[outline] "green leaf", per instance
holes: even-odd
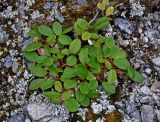
[[[49,51],[51,53],[52,53],[56,54],[60,52],[58,48],[52,47],[54,48],[50,48]]]
[[[88,48],[88,55],[91,57],[97,57],[99,55],[99,51],[97,47],[91,46],[86,47]]]
[[[77,62],[77,58],[74,56],[72,55],[68,57],[67,60],[67,64],[68,66],[72,66],[76,64]]]
[[[41,82],[45,80],[46,79],[38,78],[40,79],[36,79],[32,80],[29,86],[29,90],[36,90],[40,88],[40,86]]]
[[[44,50],[46,56],[50,56],[51,55],[50,51],[50,47],[47,45],[45,45]]]
[[[62,25],[58,22],[54,22],[52,26],[53,31],[56,35],[60,36],[62,33]]]
[[[131,68],[130,68],[127,70],[128,74],[128,75],[131,79],[132,80],[135,82],[140,83],[142,83],[144,80],[144,76],[137,71]]]
[[[65,35],[61,35],[58,37],[58,41],[63,45],[69,45],[72,41],[72,40],[69,36]]]
[[[51,98],[51,102],[55,104],[60,104],[61,103],[60,99],[56,98]]]
[[[25,51],[29,52],[34,51],[40,48],[42,45],[40,42],[31,42],[33,43],[29,44],[25,47]]]
[[[96,90],[98,87],[98,81],[96,80],[93,80],[89,81],[89,82],[88,86],[90,90]]]
[[[116,70],[112,69],[108,72],[108,77],[107,78],[108,82],[113,83],[117,80],[117,75]]]
[[[90,58],[89,57],[88,62],[87,64],[91,67],[97,69],[101,66],[100,65],[97,61],[96,58]]]
[[[68,89],[75,88],[77,86],[77,82],[74,80],[66,80],[64,83],[64,88],[68,90]]]
[[[73,26],[72,26],[70,27],[69,27],[63,30],[62,34],[65,34],[73,30]]]
[[[68,100],[71,96],[72,95],[72,91],[68,91],[64,92],[61,96],[61,99],[64,101]]]
[[[79,27],[77,23],[77,21],[74,25],[74,30],[76,34],[83,35],[81,34],[85,31]]]
[[[42,25],[38,27],[38,30],[42,35],[49,36],[53,34],[53,32],[51,28],[45,25]]]
[[[83,33],[81,38],[83,39],[81,40],[89,40],[91,37],[91,33],[87,31]]]
[[[76,21],[77,23],[77,24],[81,29],[85,30],[89,29],[89,23],[84,19],[80,18]]]
[[[109,6],[106,10],[106,16],[112,15],[114,11],[114,7],[113,6]]]
[[[96,33],[91,33],[91,38],[94,39],[98,39],[100,36]]]
[[[53,76],[57,76],[58,74],[58,70],[56,66],[52,65],[48,67],[49,71]]]
[[[85,99],[81,102],[79,103],[84,107],[88,107],[90,104],[90,99],[86,96],[85,95]]]
[[[85,94],[81,93],[78,89],[76,92],[76,99],[80,102],[84,101],[85,98]]]
[[[104,63],[105,61],[104,57],[102,56],[104,55],[100,55],[98,56],[97,57],[97,61],[100,63]]]
[[[54,86],[56,91],[61,92],[62,92],[62,88],[63,90],[62,85],[60,81],[55,81],[55,82]]]
[[[48,72],[42,68],[41,67],[33,66],[32,68],[31,66],[31,71],[34,75],[39,77],[43,77],[48,74]]]
[[[88,48],[81,48],[79,55],[79,59],[82,64],[86,64],[88,59]]]
[[[69,50],[71,54],[75,54],[78,53],[79,49],[80,51],[81,45],[81,41],[78,39],[74,39],[71,43],[69,47]]]
[[[48,98],[55,98],[61,95],[60,94],[59,92],[51,91],[47,91],[49,92],[44,92],[43,95],[44,96]]]
[[[78,111],[80,105],[79,104],[77,100],[73,98],[68,99],[65,103],[65,105],[68,111],[70,112],[74,112]]]
[[[24,52],[24,57],[29,61],[35,62],[38,57],[38,54],[35,52]]]
[[[30,30],[28,34],[32,39],[37,38],[35,37],[40,38],[41,38],[42,35],[39,33],[37,27],[35,27],[31,29]]]
[[[49,66],[53,64],[53,58],[51,57],[46,57],[43,62],[44,67],[45,66]]]
[[[89,83],[87,82],[81,82],[79,88],[80,88],[80,92],[84,94],[88,94],[89,92]]]
[[[48,36],[46,41],[48,45],[51,45],[56,42],[55,38],[56,40],[56,35],[53,34],[51,35],[49,37]]]
[[[70,67],[66,67],[64,71],[63,76],[67,78],[71,78],[76,76],[76,73],[74,69]]]
[[[102,82],[102,86],[106,93],[110,94],[114,94],[116,91],[115,85],[109,82]]]
[[[61,54],[62,53],[65,55],[69,55],[70,53],[69,49],[65,49],[61,50]]]
[[[40,85],[40,87],[42,90],[46,90],[52,87],[54,83],[54,81],[52,80],[43,80]]]
[[[111,68],[112,70],[112,66],[111,63],[107,60],[105,62],[105,67],[110,70]]]
[[[101,18],[95,23],[94,28],[96,30],[100,30],[105,28],[108,27],[109,23],[109,21],[107,17],[103,17]]]
[[[89,71],[88,72],[87,80],[94,80],[95,78],[93,74]]]
[[[76,74],[82,79],[86,79],[88,75],[88,70],[84,65],[80,64],[78,64],[77,66],[76,64],[75,70]]]
[[[99,97],[99,95],[98,91],[91,91],[91,89],[87,95],[89,98],[96,98],[98,95]]]
[[[62,53],[57,53],[57,57],[58,59],[62,59],[65,55]]]
[[[34,60],[38,63],[43,63],[44,61],[47,57],[48,56],[38,56],[36,60]]]
[[[130,64],[127,60],[127,59],[120,58],[118,59],[114,59],[113,64],[114,62],[114,65],[121,69],[125,70],[130,68]]]

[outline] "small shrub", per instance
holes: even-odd
[[[117,69],[121,69],[130,79],[136,82],[143,82],[143,76],[131,67],[130,63],[126,59],[127,55],[126,52],[116,45],[114,39],[111,37],[103,37],[97,33],[109,25],[109,20],[105,17],[103,17],[94,22],[89,23],[84,19],[81,18],[76,21],[73,27],[64,28],[60,23],[54,22],[52,28],[45,25],[41,25],[30,30],[29,35],[33,38],[34,42],[25,47],[24,54],[25,58],[29,61],[34,62],[30,69],[32,73],[36,76],[34,80],[31,81],[29,88],[31,90],[36,90],[40,89],[44,91],[43,95],[51,100],[55,104],[62,104],[64,103],[69,112],[74,112],[78,110],[80,106],[86,107],[89,106],[92,98],[98,97],[99,93],[97,91],[98,86],[101,85],[107,94],[114,94],[116,90],[115,82],[117,81]],[[103,77],[106,72],[107,74],[107,78]]]

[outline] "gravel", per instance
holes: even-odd
[[[153,63],[158,66],[160,66],[160,57],[155,57],[157,58],[152,59]]]
[[[25,122],[25,115],[23,113],[19,113],[17,114],[12,116],[7,122]]]
[[[142,121],[145,122],[153,122],[153,116],[154,118],[153,113],[153,107],[149,105],[144,105],[141,107],[141,111]]]

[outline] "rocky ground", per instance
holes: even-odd
[[[72,4],[56,2],[48,2],[44,0],[40,2],[35,0],[0,0],[0,72],[0,121],[17,122],[58,122],[67,121],[72,122],[79,121],[108,122],[160,122],[160,45],[160,5],[159,0],[154,0],[150,2],[153,4],[148,4],[143,0],[138,1],[136,0],[129,0],[129,2],[124,3],[124,1],[118,1],[116,5],[117,9],[114,13],[110,28],[103,31],[104,35],[113,35],[117,41],[117,44],[121,45],[128,53],[128,58],[133,66],[136,69],[143,73],[145,80],[143,84],[136,84],[122,77],[119,78],[119,82],[116,95],[108,96],[99,88],[101,95],[96,101],[92,103],[90,108],[81,108],[78,113],[72,114],[67,112],[64,106],[51,104],[48,100],[43,98],[39,92],[30,93],[28,90],[28,86],[30,82],[34,77],[29,72],[27,68],[31,63],[25,61],[23,57],[23,48],[32,41],[27,34],[32,25],[43,23],[51,24],[55,19],[66,24],[72,24],[68,23],[73,16],[77,15],[74,19],[79,16],[82,17],[84,15],[88,17],[93,16],[97,10],[93,10],[95,1],[89,4],[93,4],[93,7],[88,7],[86,0],[78,0]],[[68,14],[71,10],[74,13]],[[68,9],[69,5],[72,9]],[[82,10],[80,13],[78,9]],[[84,13],[85,10],[89,11]]]

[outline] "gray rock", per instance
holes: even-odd
[[[9,54],[8,56],[6,56],[4,65],[7,69],[8,68],[12,67],[12,58]]]
[[[133,33],[134,29],[133,25],[127,20],[123,18],[116,18],[115,20],[114,18],[115,25],[120,28],[120,30],[130,35]]]
[[[156,110],[156,113],[158,121],[160,121],[160,110]]]
[[[18,64],[15,60],[15,62],[13,62],[12,68],[12,72],[15,73],[17,73],[18,69]]]
[[[52,9],[54,5],[54,2],[46,2],[44,6],[44,9]]]
[[[147,95],[151,94],[151,92],[149,88],[150,87],[148,87],[144,85],[144,86],[141,87],[140,90],[142,93]]]
[[[143,7],[137,2],[133,3],[131,5],[131,10],[130,14],[132,17],[137,16],[142,16],[144,13],[145,7]]]
[[[9,122],[25,122],[25,118],[24,114],[20,113],[19,113],[15,115],[14,115],[8,120],[6,121]]]
[[[49,110],[45,104],[38,104],[34,103],[32,104],[27,105],[26,109],[32,119],[36,121],[41,120],[43,118],[48,118],[50,120],[52,118],[52,114],[50,108]]]
[[[137,110],[135,111],[133,111],[130,115],[131,117],[137,120],[140,120],[137,122],[141,122],[141,116],[139,111]]]
[[[155,65],[160,66],[160,57],[155,57],[157,58],[152,59],[152,61]]]
[[[160,33],[158,30],[153,29],[149,29],[144,32],[144,33],[151,41],[155,41],[160,42],[160,35],[159,37]]]
[[[4,41],[8,40],[9,35],[5,32],[1,26],[0,27],[0,44],[6,42]]]
[[[149,105],[143,105],[141,108],[141,113],[142,121],[145,122],[153,122],[153,118],[154,116],[153,111],[153,107]]]
[[[151,87],[151,91],[154,92],[160,91],[160,82],[156,81],[158,82],[153,83]]]
[[[146,96],[141,99],[140,100],[141,103],[147,103],[151,102],[151,97],[147,96]]]
[[[152,71],[150,68],[146,68],[145,71],[146,74],[150,75]]]
[[[129,114],[135,111],[136,109],[137,111],[136,104],[131,102],[131,103],[126,104],[126,112]]]

